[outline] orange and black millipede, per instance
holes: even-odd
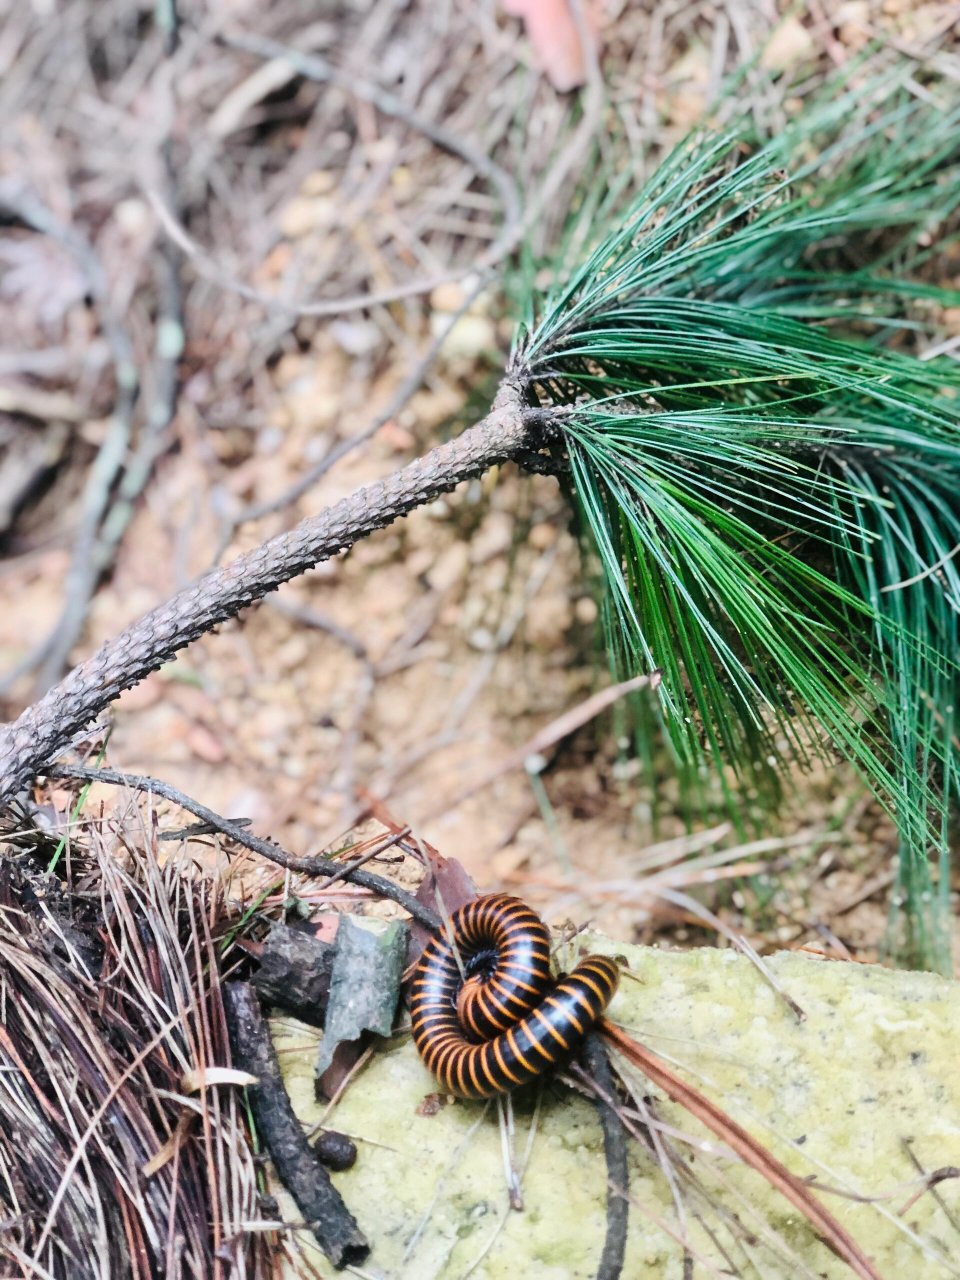
[[[425,949],[413,976],[411,1004],[413,1039],[422,1058],[446,1091],[467,1098],[484,1098],[505,1093],[540,1076],[572,1052],[602,1014],[617,988],[620,973],[614,960],[598,956],[585,956],[569,975],[555,981],[550,972],[550,935],[538,916],[520,900],[502,893],[478,898],[452,914],[449,928],[457,951],[446,935],[433,939]],[[466,975],[461,975],[458,954]]]

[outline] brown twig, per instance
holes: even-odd
[[[597,1087],[596,1100],[602,1130],[608,1181],[606,1207],[606,1234],[596,1280],[619,1280],[624,1266],[629,1214],[627,1150],[623,1127],[612,1102],[615,1097],[615,1084],[603,1040],[593,1031],[584,1040],[583,1058],[590,1075]]]
[[[80,730],[117,696],[171,659],[178,651],[281,584],[468,479],[517,454],[526,447],[529,428],[523,414],[518,386],[507,378],[502,385],[489,415],[453,441],[444,443],[386,479],[361,489],[290,531],[270,539],[183,590],[112,639],[0,733],[0,806],[9,799]]]
[[[44,771],[48,777],[69,778],[129,787],[134,790],[156,794],[177,804],[213,829],[286,869],[304,875],[344,879],[394,901],[427,928],[436,931],[440,926],[439,917],[411,894],[390,880],[362,869],[359,863],[399,843],[408,830],[388,836],[375,849],[353,864],[344,864],[328,858],[300,856],[289,853],[276,844],[247,831],[241,823],[227,819],[170,785],[152,777],[81,765],[65,764],[51,767]]]
[[[409,825],[400,832],[393,833],[382,841],[378,841],[370,848],[351,862],[342,865],[341,869],[335,872],[328,881],[328,888],[339,881],[355,880],[356,873],[368,862],[380,855],[387,849],[401,843],[410,832]]]
[[[291,1194],[324,1252],[337,1268],[361,1264],[369,1252],[369,1244],[329,1178],[328,1173],[308,1143],[285,1090],[278,1060],[255,992],[248,983],[235,982],[224,985],[223,994],[235,1065],[257,1077],[258,1083],[247,1088],[259,1135],[269,1153],[282,1183]]]
[[[950,1166],[929,1172],[925,1170],[914,1152],[909,1139],[901,1139],[901,1146],[915,1168],[923,1177],[922,1185],[899,1210],[899,1216],[903,1218],[919,1197],[929,1191],[932,1196],[955,1231],[960,1235],[960,1222],[935,1188],[940,1181],[960,1177],[960,1169]]]

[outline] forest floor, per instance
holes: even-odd
[[[951,5],[894,0],[778,6],[769,0],[596,5],[596,40],[608,102],[600,104],[595,81],[576,93],[558,91],[535,63],[556,57],[515,19],[471,3],[336,3],[304,30],[295,3],[183,5],[179,45],[156,71],[161,32],[118,0],[70,0],[54,25],[37,4],[9,9],[0,33],[0,198],[27,215],[0,227],[0,591],[0,671],[11,670],[0,713],[13,715],[44,683],[195,576],[397,467],[487,407],[510,346],[509,266],[497,243],[508,194],[550,193],[529,236],[537,254],[557,236],[563,210],[598,142],[610,163],[643,172],[702,115],[723,74],[760,56],[746,83],[760,114],[775,110],[767,73],[813,80],[877,39],[919,53],[948,47]],[[834,956],[876,959],[885,933],[896,848],[894,828],[848,770],[823,762],[801,777],[761,840],[745,843],[722,817],[688,830],[666,762],[654,789],[640,775],[608,711],[567,735],[549,728],[607,684],[591,584],[558,482],[509,469],[469,484],[289,585],[123,696],[112,710],[106,759],[117,769],[156,776],[303,855],[339,847],[357,830],[368,835],[370,797],[488,888],[509,887],[556,919],[589,920],[616,936],[678,946],[718,939],[685,909],[658,896],[657,884],[691,892],[762,949],[808,946]],[[124,352],[139,370],[141,390],[119,451],[141,467],[124,490],[106,455],[119,437],[115,408]],[[279,46],[312,52],[349,72],[353,83],[322,83],[293,69]],[[277,870],[244,858],[231,883],[248,895],[277,881]],[[83,811],[116,823],[133,798],[97,787]],[[182,320],[187,338],[174,397],[164,341]],[[470,149],[495,156],[510,182],[502,191],[464,159]],[[52,821],[66,821],[76,792],[52,786],[41,795]],[[412,394],[399,394],[430,345],[463,310]],[[428,140],[414,115],[439,121],[467,150]],[[369,78],[398,96],[402,110],[385,112],[361,83]],[[190,842],[190,856],[226,867],[225,854],[211,840]],[[544,730],[548,744],[528,770],[516,754]],[[708,855],[743,845],[720,874]],[[48,635],[67,637],[67,652],[38,651]],[[183,814],[160,805],[160,826],[181,827]],[[384,299],[359,310],[348,299],[365,292]]]

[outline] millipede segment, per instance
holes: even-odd
[[[413,977],[411,1004],[413,1036],[420,1055],[446,1091],[467,1098],[483,1098],[510,1091],[538,1077],[572,1053],[603,1012],[618,986],[619,966],[607,957],[587,956],[569,974],[555,981],[550,970],[550,935],[539,917],[519,899],[501,893],[476,899],[451,915],[449,936],[434,938],[425,949]]]

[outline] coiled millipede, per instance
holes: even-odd
[[[540,1076],[570,1054],[603,1013],[618,986],[619,970],[614,960],[600,956],[585,956],[571,973],[555,981],[550,970],[550,935],[540,918],[518,898],[496,893],[476,899],[451,914],[449,939],[445,934],[432,940],[425,949],[413,976],[411,1006],[413,1039],[425,1064],[446,1091],[466,1098],[485,1098],[508,1092]]]
[[[411,1002],[413,1036],[421,1057],[446,1091],[467,1098],[484,1098],[506,1093],[538,1077],[569,1055],[596,1023],[606,1043],[716,1135],[748,1165],[761,1173],[796,1207],[861,1280],[881,1280],[870,1259],[807,1185],[712,1101],[687,1083],[665,1061],[602,1016],[619,983],[619,967],[611,958],[587,955],[569,974],[555,982],[550,971],[550,936],[539,917],[519,899],[501,893],[478,898],[452,914],[448,936],[435,937],[426,947],[414,973]]]

